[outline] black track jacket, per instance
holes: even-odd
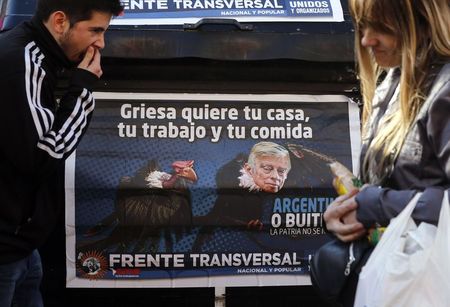
[[[66,91],[58,103],[54,94],[58,77],[63,70],[73,66],[48,31],[40,21],[34,20],[20,25],[8,32],[0,34],[0,215],[0,264],[5,264],[22,259],[44,242],[64,207],[64,161],[75,149],[88,126],[94,106],[94,100],[90,88],[98,78],[87,70],[75,69]]]

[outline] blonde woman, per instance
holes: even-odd
[[[367,230],[377,225],[386,226],[391,218],[397,215],[406,205],[416,192],[420,190],[423,194],[413,214],[415,221],[437,223],[443,193],[450,193],[450,65],[444,65],[450,62],[450,4],[448,0],[348,0],[355,27],[356,58],[364,103],[363,120],[363,144],[360,162],[360,177],[366,185],[359,192],[340,197],[328,208],[324,216],[328,230],[335,234],[340,240],[347,242],[355,240],[365,235]],[[358,277],[353,275],[342,299],[345,306],[352,306]]]

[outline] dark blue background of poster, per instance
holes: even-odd
[[[289,143],[298,144],[336,159],[351,169],[351,155],[348,106],[348,102],[334,102],[330,103],[318,102],[232,102],[128,101],[118,101],[98,100],[90,128],[77,150],[75,179],[77,243],[86,240],[82,235],[87,227],[94,225],[114,210],[115,194],[120,178],[124,176],[133,176],[135,172],[151,159],[156,159],[164,172],[170,172],[172,162],[179,160],[195,160],[195,169],[199,179],[197,183],[191,187],[192,205],[192,215],[206,215],[211,209],[216,198],[216,188],[215,175],[218,169],[241,153],[248,154],[253,145],[261,141],[272,141],[285,146]],[[304,110],[310,121],[302,124],[312,127],[313,138],[293,140],[259,139],[231,140],[223,135],[219,142],[213,143],[206,139],[190,142],[179,139],[152,139],[142,137],[139,132],[136,138],[120,138],[117,126],[120,122],[139,126],[143,123],[164,125],[168,120],[123,119],[120,114],[120,108],[123,103],[131,103],[139,106],[144,102],[148,107],[172,106],[178,109],[190,106],[200,107],[207,103],[211,107],[233,107],[240,110],[247,105],[265,110],[269,108],[299,108]],[[271,236],[266,233],[258,233],[227,228],[217,229],[209,241],[203,245],[203,251],[220,253],[237,252],[296,251],[301,257],[305,257],[328,239],[325,235],[295,237]],[[336,197],[331,185],[332,173],[324,180],[312,172],[304,186],[298,186],[300,170],[295,169],[295,162],[282,191],[285,197],[309,196]],[[217,121],[207,120],[195,121],[198,126],[218,125],[225,126],[229,123],[241,126],[284,126],[288,121],[246,121],[242,119],[236,121]],[[173,252],[189,253],[199,230],[195,228],[175,243]],[[270,225],[271,199],[264,206],[263,222]],[[160,240],[157,252],[165,252],[164,240]],[[186,125],[186,120],[179,119],[172,121],[179,125]],[[295,127],[297,122],[289,121]],[[290,186],[293,181],[297,186]]]

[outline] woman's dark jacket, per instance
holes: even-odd
[[[385,225],[403,209],[416,192],[423,192],[412,217],[417,221],[422,221],[437,224],[442,199],[444,191],[449,192],[450,184],[450,63],[444,66],[438,65],[435,73],[430,76],[434,80],[424,106],[420,112],[416,121],[411,128],[398,157],[395,162],[392,172],[383,187],[377,186],[369,186],[358,193],[356,200],[358,202],[357,219],[370,229],[375,223]],[[395,76],[391,78],[387,77],[377,90],[377,95],[388,95],[393,93],[387,89],[398,83]],[[384,110],[391,97],[381,97],[382,103],[376,107]],[[363,141],[362,155],[364,155],[371,138]],[[382,113],[372,119],[371,123],[378,123]]]

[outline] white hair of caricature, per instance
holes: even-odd
[[[256,159],[263,157],[268,157],[266,156],[273,157],[286,158],[288,163],[288,172],[291,168],[290,156],[288,150],[284,147],[278,144],[271,142],[259,142],[253,146],[249,155],[247,163],[253,170],[256,165]]]
[[[258,192],[262,190],[254,181],[253,177],[243,168],[240,170],[241,176],[238,177],[239,181],[239,187],[241,187],[250,191],[256,191]]]

